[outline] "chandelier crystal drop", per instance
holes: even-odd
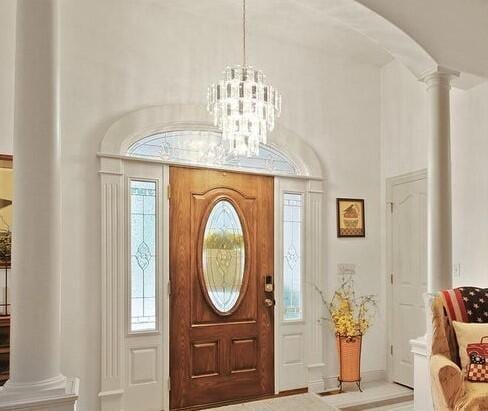
[[[259,152],[259,144],[267,144],[267,136],[274,128],[276,119],[281,113],[281,95],[275,88],[264,83],[265,76],[263,72],[246,65],[246,13],[245,0],[243,0],[243,64],[226,68],[224,72],[224,79],[208,88],[208,110],[214,117],[214,124],[221,130],[223,147],[228,155],[241,156],[257,156]]]

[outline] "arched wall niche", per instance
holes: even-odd
[[[209,115],[203,105],[164,105],[148,107],[128,113],[113,123],[109,128],[102,140],[99,154],[107,156],[124,156],[132,144],[145,137],[160,132],[179,130],[189,130],[218,131],[209,120]],[[298,175],[316,179],[325,179],[324,173],[319,158],[311,147],[299,136],[278,123],[269,137],[270,145],[289,158],[297,167]]]

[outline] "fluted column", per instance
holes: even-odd
[[[61,230],[60,209],[61,203],[60,178],[59,103],[58,21],[58,0],[17,0],[17,17],[14,140],[14,207],[12,265],[12,311],[10,378],[0,395],[0,409],[5,409],[4,404],[21,402],[25,409],[36,409],[36,399],[48,396],[54,398],[73,394],[70,383],[61,373],[60,362],[60,276]],[[50,409],[59,409],[53,405]]]
[[[437,69],[425,75],[423,79],[426,84],[429,109],[428,162],[428,187],[427,234],[428,288],[428,293],[434,293],[442,289],[452,288],[452,221],[451,204],[452,200],[451,191],[451,154],[450,131],[450,97],[451,79],[458,73],[442,68]]]

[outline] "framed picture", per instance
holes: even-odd
[[[9,267],[10,265],[11,236],[12,218],[12,199],[13,189],[12,185],[13,181],[12,168],[13,161],[12,156],[8,155],[0,154],[0,267]]]
[[[363,199],[359,199],[337,198],[337,237],[365,237],[365,220],[364,201]]]

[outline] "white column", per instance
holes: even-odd
[[[410,342],[414,356],[414,407],[416,411],[429,411],[433,410],[430,382],[430,373],[429,362],[431,347],[432,325],[432,317],[431,306],[433,298],[438,291],[452,287],[452,245],[451,182],[450,127],[450,91],[452,78],[456,77],[459,73],[440,67],[425,74],[422,78],[426,85],[429,110],[428,162],[427,251],[427,292],[424,296],[426,311],[426,334]]]
[[[12,317],[10,378],[0,393],[0,409],[8,409],[13,404],[24,410],[39,409],[40,400],[45,405],[47,396],[53,401],[63,399],[62,406],[51,404],[45,409],[56,410],[73,410],[76,399],[76,382],[63,376],[60,370],[60,254],[61,250],[60,189],[59,96],[58,31],[58,0],[18,0],[17,19],[14,139],[14,208],[12,266]]]
[[[458,73],[438,67],[436,70],[425,75],[423,79],[426,84],[429,109],[428,162],[428,215],[427,219],[428,229],[428,250],[427,254],[428,266],[428,293],[434,293],[442,289],[452,288],[452,242],[451,183],[451,155],[450,132],[450,80]]]

